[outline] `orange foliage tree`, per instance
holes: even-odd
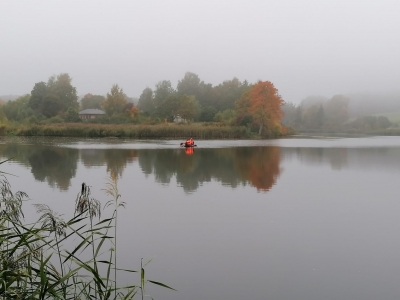
[[[280,123],[283,116],[283,113],[281,107],[284,103],[281,97],[278,93],[278,91],[271,82],[267,81],[260,81],[254,85],[250,91],[249,99],[250,101],[250,105],[248,111],[252,117],[254,122],[259,126],[259,134],[261,135],[264,128],[270,131],[274,128],[276,128],[281,131],[281,127]]]

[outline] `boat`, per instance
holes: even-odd
[[[191,145],[184,143],[180,143],[180,146],[182,147],[189,148],[193,148],[198,146],[196,145]]]

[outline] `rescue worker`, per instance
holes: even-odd
[[[194,146],[194,141],[191,137],[190,139],[190,145],[193,146]]]
[[[185,147],[190,147],[191,143],[190,139],[187,139],[185,143]]]

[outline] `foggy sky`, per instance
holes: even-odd
[[[233,77],[254,82],[260,79],[272,81],[278,89],[284,100],[297,103],[306,96],[342,94],[373,91],[399,91],[400,65],[400,0],[231,0],[227,1],[217,0],[119,0],[108,1],[70,0],[66,1],[46,0],[29,1],[0,0],[0,95],[31,93],[34,83],[47,80],[51,75],[63,72],[69,73],[79,94],[106,94],[114,83],[118,83],[128,96],[139,96],[146,86],[153,88],[158,81],[171,80],[174,87],[187,71],[195,72],[203,81],[216,85]]]

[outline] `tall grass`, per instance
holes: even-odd
[[[111,217],[100,219],[99,201],[90,198],[90,189],[84,184],[77,197],[74,217],[66,221],[46,205],[35,205],[40,216],[37,222],[26,224],[22,213],[23,201],[29,197],[23,192],[12,193],[8,180],[3,176],[0,182],[0,205],[1,209],[0,230],[0,298],[5,299],[102,299],[133,299],[137,297],[144,297],[144,284],[151,283],[167,288],[171,288],[159,282],[144,279],[144,269],[137,271],[117,268],[116,228],[117,220],[116,207]],[[140,283],[123,286],[118,285],[117,272],[139,273]],[[108,234],[114,228],[114,237]],[[115,248],[105,251],[113,244]],[[99,221],[95,222],[94,217],[99,217]],[[110,183],[116,187],[116,181]]]
[[[10,127],[5,130],[6,134],[21,136],[51,136],[74,137],[117,137],[142,139],[159,138],[186,138],[191,137],[201,139],[228,139],[251,138],[255,136],[247,127],[238,127],[200,124],[176,124],[166,123],[153,125],[108,124],[87,124],[77,123],[75,124],[61,124],[39,125],[24,125],[16,127]]]

